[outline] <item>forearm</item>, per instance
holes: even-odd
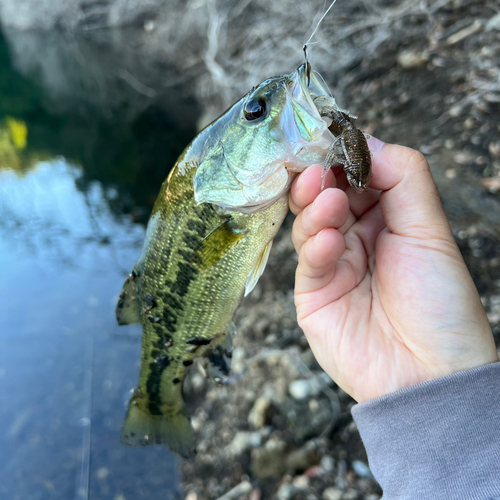
[[[352,412],[367,450],[371,470],[384,491],[384,500],[455,500],[489,500],[500,496],[500,363],[494,363],[408,388],[355,406]]]

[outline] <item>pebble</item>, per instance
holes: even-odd
[[[286,461],[286,466],[287,470],[293,470],[298,472],[302,472],[319,463],[320,459],[319,455],[317,451],[314,447],[309,446],[305,446],[292,452],[287,456]]]
[[[251,448],[256,448],[262,444],[262,438],[259,432],[238,431],[236,434],[231,443],[226,447],[226,451],[227,455],[232,456],[238,456],[246,451]]]
[[[200,430],[205,424],[208,418],[208,417],[207,413],[203,410],[199,410],[191,419],[191,423],[193,428],[196,432]]]
[[[262,494],[260,489],[254,489],[251,493],[249,497],[249,500],[261,500]]]
[[[368,465],[362,461],[356,460],[352,462],[352,468],[356,474],[358,476],[364,478],[373,478],[373,476]]]
[[[357,490],[353,489],[350,489],[344,493],[342,497],[342,500],[356,500],[359,498],[359,494]]]
[[[490,142],[488,146],[488,151],[489,151],[491,155],[495,156],[500,157],[500,142]]]
[[[233,349],[233,355],[232,360],[231,370],[233,374],[243,372],[245,368],[245,362],[247,355],[244,349],[240,347]]]
[[[322,496],[323,500],[341,500],[343,495],[343,491],[333,487],[329,487],[324,490]]]
[[[465,152],[459,152],[454,155],[454,161],[459,164],[463,165],[466,164],[471,161],[471,155]]]
[[[255,402],[253,407],[250,412],[248,418],[248,423],[256,429],[260,429],[265,426],[268,412],[271,407],[271,402],[267,398],[263,397],[259,397]]]
[[[334,458],[328,455],[324,455],[321,460],[320,464],[324,471],[327,472],[331,472],[334,470],[335,466],[335,462]]]
[[[463,123],[464,128],[469,130],[472,129],[477,128],[477,120],[472,117],[468,117]]]
[[[418,68],[424,65],[429,59],[428,54],[422,51],[409,50],[405,50],[400,52],[397,58],[398,63],[402,68],[407,69],[413,69]]]
[[[294,478],[293,483],[298,489],[307,489],[309,486],[309,479],[306,475],[302,475]]]
[[[313,413],[317,412],[319,408],[319,404],[317,400],[316,399],[312,399],[308,402],[309,410]]]
[[[490,192],[494,194],[500,191],[500,177],[496,176],[497,177],[491,177],[482,179],[481,182],[483,186],[487,188]]]
[[[265,338],[265,343],[268,345],[270,345],[274,343],[278,340],[278,336],[274,333],[270,334]]]
[[[149,33],[153,32],[154,31],[156,27],[154,21],[150,20],[149,20],[145,22],[143,27],[146,32]]]
[[[302,379],[296,380],[290,383],[289,388],[289,394],[296,400],[303,400],[309,398],[307,397],[316,396],[321,392],[320,383],[314,378],[312,379]]]
[[[278,490],[276,497],[280,500],[291,500],[293,497],[296,491],[296,487],[294,485],[285,483],[286,484],[282,484]]]
[[[252,450],[251,459],[251,469],[254,475],[259,479],[266,479],[281,476],[286,470],[285,460],[286,456],[286,442],[278,439],[271,439],[266,444],[264,448],[259,448]]]
[[[340,489],[344,489],[346,486],[346,482],[345,478],[347,471],[347,464],[345,460],[339,460],[338,464],[337,473],[335,480],[335,482],[336,486]]]

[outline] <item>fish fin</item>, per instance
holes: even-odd
[[[231,361],[233,348],[232,341],[236,331],[234,323],[232,322],[228,331],[221,342],[208,352],[202,361],[205,369],[212,381],[216,383],[221,383],[226,381],[229,375],[231,367]]]
[[[115,312],[117,321],[119,325],[134,324],[141,322],[139,311],[137,281],[138,273],[133,270],[129,275],[126,280],[121,291]]]
[[[266,266],[272,246],[274,240],[271,240],[266,246],[261,253],[258,258],[247,280],[246,285],[245,292],[245,296],[249,295],[256,285]]]
[[[198,254],[202,260],[204,268],[209,268],[222,258],[223,258],[226,252],[246,236],[247,232],[235,232],[231,226],[231,219],[229,218],[225,220],[204,239]]]
[[[196,437],[185,409],[183,408],[177,413],[173,415],[153,415],[148,412],[143,411],[138,405],[131,401],[122,429],[121,436],[121,442],[126,445],[133,446],[144,446],[156,444],[165,445],[172,451],[180,455],[185,458],[194,458],[196,454]]]

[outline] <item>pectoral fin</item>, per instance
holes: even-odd
[[[274,240],[271,240],[266,246],[261,253],[255,264],[255,265],[247,279],[245,291],[245,296],[249,295],[256,285],[266,266],[272,246]]]
[[[198,253],[201,258],[203,268],[209,268],[226,255],[229,250],[242,239],[246,236],[246,232],[236,232],[231,226],[231,219],[226,219],[204,239]]]
[[[138,274],[133,270],[129,275],[126,280],[121,291],[115,312],[118,324],[120,325],[141,323],[139,311],[137,281]]]

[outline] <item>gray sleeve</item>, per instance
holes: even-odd
[[[500,500],[500,363],[494,363],[427,382],[354,406],[352,413],[366,448],[371,469],[384,492],[383,500]]]

